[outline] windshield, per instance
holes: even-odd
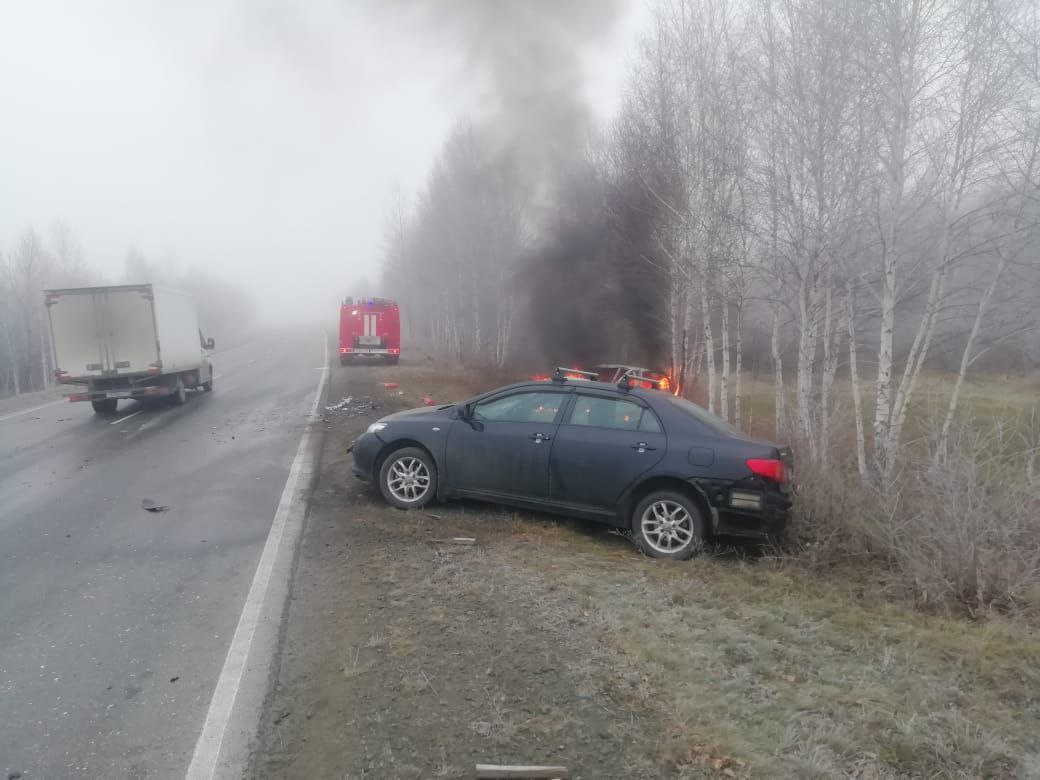
[[[700,406],[692,402],[677,396],[667,395],[668,401],[678,408],[704,425],[717,434],[727,434],[744,435],[739,429]]]

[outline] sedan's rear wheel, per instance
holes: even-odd
[[[424,450],[409,447],[395,451],[388,456],[381,467],[379,486],[384,498],[391,504],[400,508],[418,508],[426,505],[435,497],[437,476],[436,467],[431,457]]]
[[[685,495],[676,491],[659,491],[650,494],[640,501],[633,512],[632,529],[637,546],[648,556],[681,560],[690,558],[703,548],[705,536],[704,517],[694,502]]]

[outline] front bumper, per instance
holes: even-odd
[[[354,465],[351,472],[359,479],[366,482],[374,481],[375,476],[374,472],[376,459],[384,444],[376,434],[365,432],[351,446],[348,451],[352,453],[354,458]]]

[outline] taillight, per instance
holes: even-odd
[[[88,393],[75,393],[69,395],[68,398],[70,402],[82,402],[90,400],[90,397]]]
[[[786,463],[782,460],[778,459],[749,459],[745,462],[754,475],[779,483],[786,483],[788,479],[788,475]]]

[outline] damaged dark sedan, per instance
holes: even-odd
[[[355,476],[376,483],[388,503],[401,508],[419,508],[436,499],[470,498],[596,520],[630,531],[639,548],[652,557],[682,559],[690,557],[717,534],[764,535],[783,529],[791,502],[791,456],[788,448],[751,438],[695,404],[666,392],[642,389],[625,376],[616,384],[567,379],[574,370],[558,370],[552,381],[530,381],[495,389],[458,404],[393,413],[372,424],[353,446]]]

